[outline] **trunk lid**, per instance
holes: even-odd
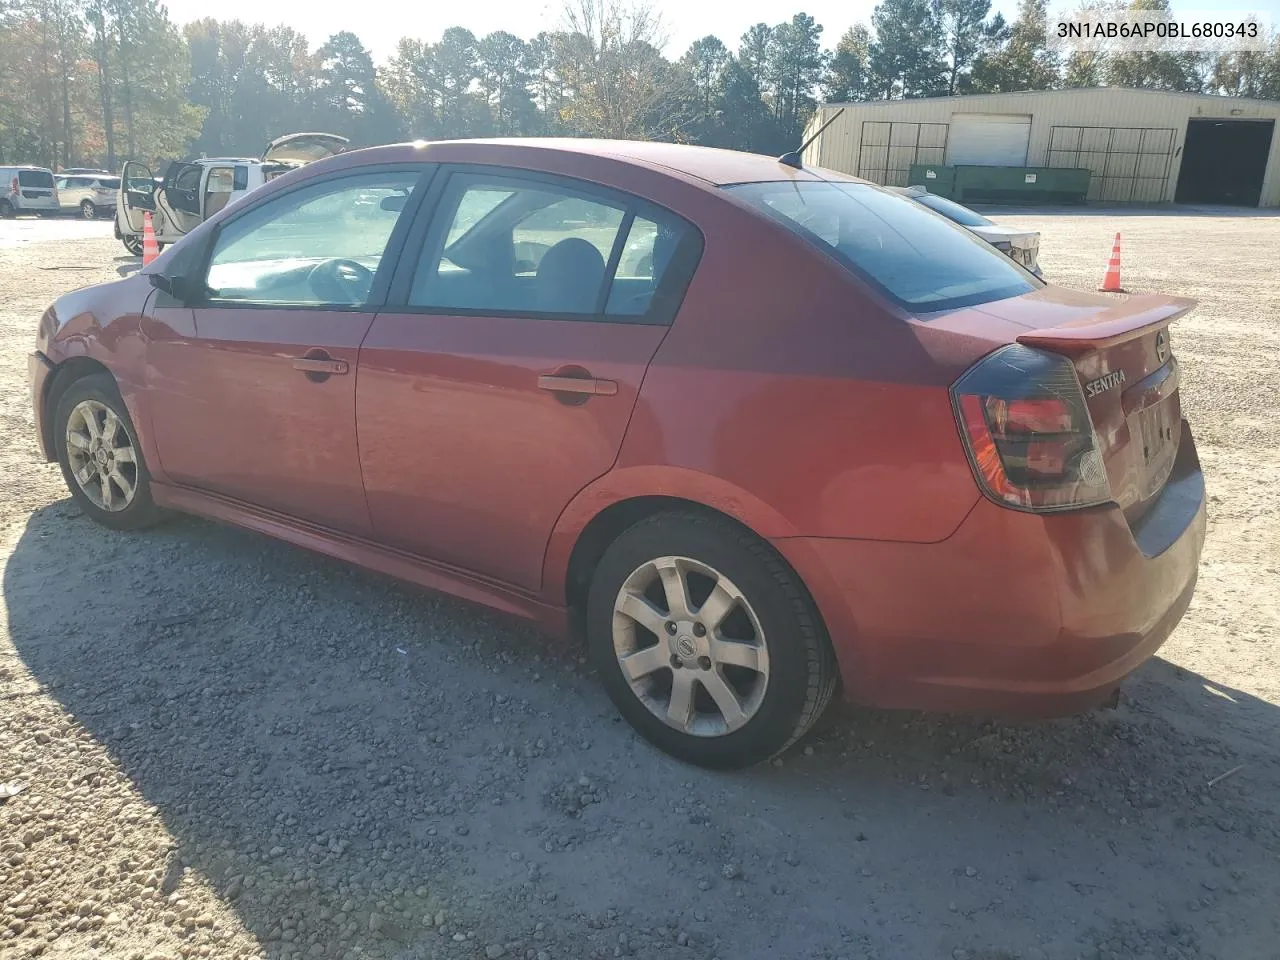
[[[347,138],[333,134],[311,132],[286,135],[271,141],[261,158],[265,162],[299,165],[310,163],[343,152],[350,142]]]
[[[1169,477],[1179,445],[1181,420],[1178,364],[1171,347],[1169,324],[1197,306],[1194,300],[1156,295],[1134,295],[1116,299],[1048,288],[1027,296],[983,305],[980,310],[1026,330],[1015,335],[1017,343],[1068,357],[1074,366],[1097,437],[1114,499],[1133,523],[1150,507]]]

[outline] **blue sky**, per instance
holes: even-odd
[[[287,24],[305,33],[317,45],[338,30],[354,30],[380,61],[391,54],[401,35],[436,41],[447,26],[465,26],[478,35],[502,28],[527,39],[542,30],[560,26],[564,0],[487,0],[471,4],[427,3],[411,6],[397,0],[279,0],[269,5],[257,0],[166,0],[171,16],[178,24],[203,17]],[[846,28],[860,21],[868,22],[876,0],[739,0],[712,2],[705,0],[653,0],[662,16],[667,39],[666,55],[678,56],[694,39],[714,33],[735,49],[740,35],[754,22],[776,23],[803,9],[824,26],[824,44],[832,47]],[[1208,10],[1253,11],[1280,23],[1280,0],[1201,0],[1185,3],[1174,0],[1174,10],[1183,13]],[[993,0],[993,8],[1012,18],[1018,0]]]

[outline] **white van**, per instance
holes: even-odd
[[[280,137],[270,143],[261,158],[204,158],[194,161],[172,163],[159,185],[145,165],[132,160],[124,165],[117,202],[115,233],[133,255],[141,255],[145,213],[152,212],[154,230],[158,244],[173,243],[212,215],[273,178],[299,166],[342,152],[350,141],[340,136],[321,133],[298,133]]]
[[[56,216],[59,212],[59,201],[53,173],[49,168],[30,166],[0,166],[0,218],[8,219],[23,213],[30,213],[40,216]]]

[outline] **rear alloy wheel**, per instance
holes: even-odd
[[[86,220],[92,220],[96,218],[97,214],[96,208],[92,201],[86,200],[81,203],[80,208],[82,218]]]
[[[95,374],[72,383],[59,399],[55,421],[57,451],[60,465],[70,491],[87,515],[101,524],[116,529],[134,529],[152,524],[161,518],[161,513],[151,500],[148,473],[127,411],[109,374]]]
[[[652,516],[624,532],[607,550],[593,578],[588,605],[588,635],[593,659],[616,706],[636,730],[661,749],[685,761],[713,768],[737,768],[764,761],[785,749],[807,732],[826,707],[835,688],[836,667],[815,609],[799,581],[767,544],[727,520],[696,512]]]
[[[135,256],[141,256],[143,253],[143,242],[141,237],[134,235],[126,235],[122,237],[122,242],[129,253]]]

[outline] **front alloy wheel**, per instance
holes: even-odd
[[[146,464],[131,421],[112,376],[108,373],[97,373],[72,382],[58,396],[53,422],[59,463],[71,494],[88,516],[105,526],[123,530],[140,528],[157,522],[164,516],[152,501]]]
[[[66,448],[72,474],[84,495],[97,507],[108,512],[123,512],[133,501],[138,486],[137,456],[131,440],[114,411],[101,402],[93,399],[84,399],[73,408],[66,424]]]
[[[802,583],[771,546],[728,518],[691,508],[652,515],[624,531],[605,551],[593,573],[587,604],[586,631],[592,659],[615,706],[638,733],[663,750],[687,762],[714,768],[737,768],[764,761],[786,749],[812,727],[831,700],[837,681],[835,662],[820,617]]]

